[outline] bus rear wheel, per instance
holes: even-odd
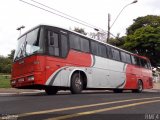
[[[78,94],[82,92],[84,86],[83,81],[83,79],[80,73],[76,72],[78,73],[74,73],[71,79],[71,93],[74,94]]]
[[[137,89],[131,91],[134,93],[141,93],[143,90],[143,84],[141,80],[138,80],[137,85]]]
[[[59,90],[55,87],[46,87],[45,90],[46,94],[49,95],[55,95],[58,91]]]

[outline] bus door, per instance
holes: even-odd
[[[66,64],[66,59],[68,52],[68,40],[67,33],[64,32],[59,30],[48,30],[47,33],[47,49],[48,53],[47,51],[48,56],[46,58],[46,79],[51,79],[51,81],[49,85],[53,85],[53,81],[55,86],[56,85],[59,86],[63,84],[64,85],[68,84],[67,83],[67,80],[62,83],[61,82],[61,72],[59,72],[61,68],[65,66],[67,63]]]

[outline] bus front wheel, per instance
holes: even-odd
[[[76,72],[78,73],[74,73],[71,79],[71,93],[73,94],[77,94],[81,93],[81,92],[83,89],[84,84],[83,83],[83,78],[80,73],[81,72]]]

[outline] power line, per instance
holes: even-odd
[[[40,9],[50,13],[53,14],[54,14],[61,17],[75,22],[83,25],[89,27],[91,27],[91,26],[84,24],[80,22],[76,21],[64,16],[53,12],[49,10],[43,8],[30,3],[22,0],[20,0],[20,1],[32,6]],[[92,28],[93,28],[94,27],[92,27]]]
[[[38,2],[34,0],[31,0],[31,1],[43,6],[50,9],[55,11],[59,13],[74,19],[86,24],[95,28],[97,28],[97,27],[90,24],[86,22],[74,17],[67,14],[58,10],[52,8],[42,3]]]
[[[31,1],[36,3],[45,7],[53,10],[62,14],[64,15],[61,15],[57,13],[51,11],[41,7],[33,4],[25,1],[23,0],[18,0],[29,5],[40,9],[50,13],[58,16],[69,20],[79,24],[81,24],[90,28],[92,28],[97,31],[101,31],[100,30],[106,33],[108,33],[108,31],[106,31],[100,28],[94,26],[86,22],[71,16],[57,10],[43,4],[36,1],[32,0]],[[110,33],[113,37],[117,37],[111,33]],[[67,16],[69,17],[66,17]]]

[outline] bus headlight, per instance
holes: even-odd
[[[24,82],[24,78],[20,78],[19,80],[18,78],[18,82]]]
[[[34,81],[34,76],[29,76],[28,79],[28,81]]]
[[[11,84],[16,84],[16,80],[12,80],[14,81],[11,81]]]

